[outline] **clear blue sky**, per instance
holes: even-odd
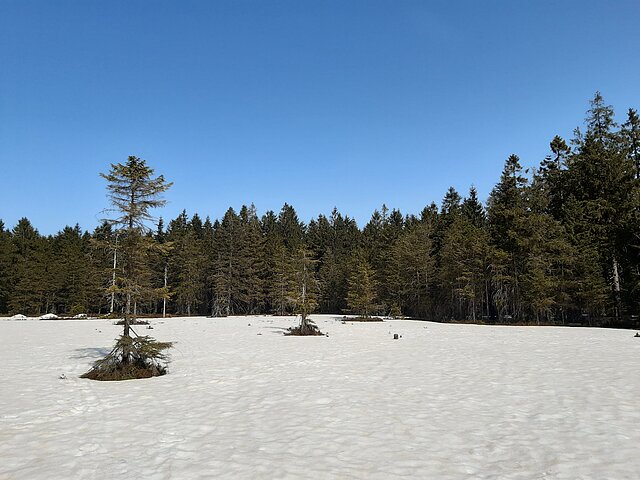
[[[24,215],[44,234],[54,233],[69,223],[93,230],[107,205],[104,182],[97,174],[130,155],[138,155],[176,184],[167,194],[170,204],[158,214],[171,219],[183,209],[218,218],[230,206],[255,203],[260,213],[292,203],[304,221],[337,207],[363,225],[382,202],[409,214],[442,197],[451,184],[464,194],[473,183],[485,200],[510,153],[519,154],[525,166],[538,165],[555,133],[569,138],[574,127],[580,125],[594,91],[600,90],[622,119],[628,107],[640,108],[640,3],[636,1],[407,1],[403,0],[177,1],[54,1],[0,0],[0,216],[10,228]]]

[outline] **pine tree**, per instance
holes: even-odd
[[[51,283],[53,271],[51,267],[51,256],[49,250],[50,246],[46,239],[42,237],[26,218],[21,218],[12,231],[12,239],[15,255],[14,283],[12,297],[9,303],[9,310],[15,313],[42,315],[40,314],[52,312],[55,293]]]
[[[307,234],[307,241],[314,254],[314,257],[319,259],[318,279],[320,284],[320,310],[324,312],[340,312],[346,308],[347,281],[349,274],[349,262],[352,252],[359,247],[361,242],[360,233],[354,220],[341,214],[335,207],[328,218],[321,214],[317,220],[309,223]]]
[[[433,302],[433,288],[435,284],[436,270],[436,264],[434,255],[433,232],[431,225],[425,223],[415,225],[411,228],[406,230],[395,242],[391,250],[391,261],[385,281],[388,285],[388,290],[391,295],[390,310],[426,317],[429,312]]]
[[[205,265],[205,258],[202,246],[202,240],[198,238],[197,229],[189,228],[186,232],[181,235],[172,242],[174,264],[178,270],[176,277],[176,285],[174,289],[174,295],[179,311],[191,316],[193,312],[203,301],[204,293],[203,289],[204,285]]]
[[[563,207],[568,196],[567,187],[567,159],[571,149],[561,137],[556,135],[550,143],[550,149],[552,153],[545,158],[541,163],[538,182],[548,199],[547,210],[553,217],[559,220],[563,218]]]
[[[229,207],[222,220],[217,226],[214,233],[216,248],[214,263],[213,286],[213,307],[212,312],[214,316],[226,316],[234,314],[234,303],[237,291],[237,278],[239,275],[236,254],[238,240],[239,218],[233,209]]]
[[[159,196],[169,187],[161,176],[156,179],[143,161],[134,157],[103,175],[109,182],[113,218],[88,234],[76,226],[42,237],[27,219],[23,219],[9,232],[0,221],[0,314],[9,311],[37,315],[47,312],[122,312],[129,323],[138,311],[179,313],[246,314],[265,312],[288,314],[300,311],[300,251],[307,251],[317,278],[312,291],[321,312],[347,311],[363,269],[352,269],[352,257],[364,256],[375,305],[368,311],[393,312],[439,319],[495,319],[502,323],[521,322],[560,323],[575,322],[628,324],[640,311],[640,116],[630,108],[623,125],[617,126],[613,110],[597,92],[590,104],[583,131],[578,128],[569,146],[561,136],[554,136],[540,168],[527,178],[516,155],[508,157],[501,177],[489,197],[486,212],[473,186],[464,200],[453,187],[448,190],[440,207],[433,202],[417,214],[404,215],[383,205],[361,231],[354,220],[333,209],[329,215],[320,215],[305,226],[292,206],[285,204],[278,213],[268,212],[258,221],[254,205],[242,207],[237,214],[231,208],[220,221],[202,220],[196,212],[189,220],[185,210],[165,228],[161,220],[154,235],[146,227],[153,208],[163,203]]]
[[[377,302],[376,283],[373,269],[368,262],[363,251],[355,251],[351,260],[350,267],[351,272],[348,281],[348,291],[346,300],[348,311],[365,318],[369,318],[373,314],[377,313],[380,307]]]
[[[113,207],[107,211],[115,215],[107,221],[119,229],[121,244],[122,269],[117,286],[125,301],[124,324],[124,337],[129,337],[129,328],[132,318],[135,322],[137,303],[148,299],[151,292],[150,281],[151,274],[147,261],[155,246],[151,239],[144,234],[149,230],[145,223],[153,219],[150,210],[162,206],[166,203],[160,196],[172,185],[164,180],[163,175],[152,179],[153,169],[147,166],[145,161],[135,156],[130,156],[125,164],[112,164],[109,173],[100,175],[107,181],[108,195]]]
[[[524,257],[524,267],[518,279],[521,296],[524,307],[539,324],[542,320],[548,323],[554,322],[561,299],[561,293],[566,290],[562,273],[568,269],[573,269],[573,260],[569,254],[570,250],[564,231],[560,224],[549,215],[534,210],[527,213],[518,226],[518,249]]]
[[[117,297],[116,299],[117,287],[116,282],[118,246],[117,237],[113,230],[112,225],[104,220],[92,233],[90,241],[90,256],[92,260],[92,272],[95,277],[98,288],[102,290],[95,301],[92,304],[90,311],[95,312],[101,312],[104,307],[109,314],[113,314],[117,308]]]
[[[486,312],[488,316],[488,278],[487,273],[489,264],[490,250],[488,233],[484,228],[473,223],[473,219],[478,219],[474,214],[470,218],[465,215],[455,220],[447,231],[441,253],[440,282],[451,307],[451,315],[455,318],[461,319],[465,318],[475,321]]]
[[[303,244],[293,253],[292,272],[292,289],[289,293],[289,297],[295,305],[295,313],[301,315],[301,320],[299,326],[290,330],[290,334],[295,335],[320,335],[322,334],[315,324],[309,320],[309,315],[314,312],[317,307],[318,284],[315,273],[315,266],[316,262],[313,258],[311,253]]]
[[[295,268],[293,258],[283,243],[278,239],[274,239],[270,246],[270,253],[271,257],[269,277],[271,281],[269,283],[270,287],[267,292],[267,296],[273,312],[283,316],[294,312],[295,308],[295,301],[297,294],[297,285],[295,281]]]
[[[287,249],[291,252],[295,251],[303,245],[304,241],[305,228],[303,223],[299,219],[293,207],[285,203],[282,208],[278,216],[277,224],[281,236]]]
[[[246,314],[255,314],[259,312],[264,302],[262,274],[264,270],[264,243],[259,219],[258,219],[255,207],[252,203],[249,207],[243,206],[240,211],[239,235],[237,260],[239,268],[238,295],[238,300],[241,306],[241,311]]]
[[[131,336],[131,320],[136,318],[136,306],[139,301],[146,300],[150,290],[150,280],[151,270],[147,263],[150,253],[154,248],[153,238],[145,235],[147,229],[146,222],[152,220],[151,209],[163,206],[166,202],[160,197],[172,184],[166,182],[163,176],[153,177],[154,170],[147,166],[146,161],[134,156],[129,156],[125,164],[112,164],[109,172],[101,175],[107,182],[108,195],[113,207],[110,211],[114,217],[109,222],[119,228],[122,233],[122,269],[118,283],[118,287],[126,300],[122,335],[111,353],[95,364],[93,369],[84,376],[88,378],[104,380],[136,378],[163,374],[166,370],[157,363],[165,358],[162,351],[171,345],[168,343],[159,343],[148,337]]]
[[[519,248],[518,239],[518,226],[522,224],[526,211],[526,188],[528,181],[522,174],[522,168],[517,155],[511,155],[506,161],[500,181],[493,190],[490,196],[488,204],[488,223],[491,241],[493,248],[491,254],[490,268],[492,272],[492,296],[498,318],[502,322],[508,322],[512,319],[520,319],[523,313],[523,307],[520,296],[519,279],[525,267],[526,258]]]
[[[4,223],[0,219],[0,313],[8,313],[9,309],[9,303],[14,292],[12,292],[14,283],[13,276],[14,248],[11,239],[11,232],[5,229]]]
[[[367,258],[375,273],[375,282],[377,290],[377,297],[383,310],[389,311],[397,301],[397,295],[388,279],[394,275],[394,268],[392,254],[393,246],[404,230],[404,219],[399,210],[393,210],[390,215],[387,207],[383,204],[381,211],[375,210],[369,222],[365,227],[363,233],[363,247]]]
[[[94,275],[95,271],[91,255],[92,251],[88,236],[83,233],[77,224],[75,227],[66,227],[52,239],[52,251],[54,260],[53,267],[57,281],[56,310],[60,312],[65,312],[74,314],[87,313],[94,302],[100,295],[99,275]]]
[[[471,185],[469,192],[469,196],[463,200],[461,207],[461,214],[475,226],[480,227],[484,226],[486,222],[486,214],[484,208],[477,195],[477,191],[475,187]]]
[[[152,257],[151,261],[153,274],[153,284],[158,302],[154,307],[154,313],[162,312],[162,317],[165,318],[167,313],[167,305],[175,293],[172,289],[169,280],[169,268],[173,257],[174,243],[168,240],[168,232],[165,231],[163,218],[160,217],[157,224],[154,239],[158,246]],[[161,304],[159,310],[157,304]]]
[[[625,280],[629,280],[629,273],[624,270],[625,259],[629,256],[628,247],[634,234],[638,209],[638,188],[634,165],[628,160],[621,135],[613,130],[616,126],[613,108],[605,104],[601,95],[596,93],[586,117],[586,134],[573,142],[578,146],[569,160],[568,182],[572,201],[576,202],[576,217],[569,219],[574,236],[581,236],[593,242],[591,246],[598,254],[600,267],[612,290],[613,312],[616,321],[620,321],[624,312],[623,297],[626,289]]]
[[[638,180],[640,177],[640,117],[635,109],[629,108],[627,120],[622,126],[621,132],[623,147],[628,159],[635,169],[635,175]]]

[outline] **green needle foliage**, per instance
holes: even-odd
[[[444,194],[441,204],[430,203],[417,214],[404,214],[383,204],[362,227],[335,208],[303,224],[291,204],[259,216],[254,205],[231,208],[218,220],[184,212],[148,231],[154,209],[165,204],[162,195],[171,185],[135,156],[103,173],[111,202],[109,219],[90,233],[70,226],[51,236],[42,236],[25,217],[11,229],[0,223],[0,313],[46,314],[109,313],[124,317],[125,333],[139,313],[160,315],[187,315],[300,314],[307,321],[310,312],[343,314],[408,316],[443,321],[470,321],[504,324],[573,324],[611,326],[639,326],[640,306],[640,116],[630,108],[620,120],[598,92],[589,104],[583,128],[575,130],[572,140],[556,135],[544,140],[550,149],[537,168],[525,167],[517,155],[507,156],[502,173],[484,205],[473,186],[465,197],[451,186]]]
[[[118,339],[111,352],[105,357],[95,362],[93,368],[80,377],[102,381],[111,381],[147,378],[164,375],[166,371],[165,363],[169,360],[165,351],[174,345],[170,342],[159,342],[148,336],[126,336],[122,335]]]
[[[166,289],[153,289],[151,276],[153,272],[148,261],[156,255],[165,253],[168,245],[157,243],[149,234],[145,222],[153,218],[149,210],[162,206],[166,203],[160,196],[172,185],[165,182],[163,176],[152,178],[154,170],[147,166],[145,160],[131,155],[125,164],[112,164],[109,173],[100,175],[107,181],[107,188],[113,208],[109,210],[115,216],[106,222],[116,228],[116,238],[120,238],[119,256],[121,263],[114,265],[113,283],[107,290],[108,294],[114,294],[123,299],[124,306],[123,333],[110,354],[104,359],[96,363],[92,369],[84,377],[99,380],[112,380],[149,377],[163,374],[167,371],[157,363],[165,358],[161,352],[170,347],[171,343],[159,343],[149,337],[139,337],[131,330],[131,325],[136,323],[138,306],[153,297],[166,299]]]
[[[289,329],[289,335],[305,336],[309,335],[314,336],[323,334],[314,323],[309,319],[309,315],[317,308],[317,296],[318,284],[315,273],[315,265],[316,261],[312,258],[311,252],[300,246],[296,252],[293,258],[292,280],[291,285],[294,288],[289,292],[289,296],[292,300],[295,306],[295,313],[299,314],[301,318],[299,326]]]

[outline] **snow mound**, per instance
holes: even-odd
[[[47,314],[46,314],[39,317],[39,320],[49,320],[57,319],[61,318],[56,315],[51,313]]]
[[[88,318],[87,315],[87,314],[82,313],[80,314],[75,315],[71,318],[76,319],[84,319]]]
[[[27,318],[25,315],[21,314],[16,314],[9,318],[12,320],[27,320]]]

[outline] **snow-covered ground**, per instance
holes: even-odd
[[[139,333],[150,333],[158,339],[176,341],[169,375],[153,379],[104,383],[77,378],[107,351],[121,328],[103,320],[43,321],[0,321],[0,479],[144,479],[255,478],[362,479],[640,479],[640,341],[631,331],[571,328],[471,326],[408,321],[344,325],[333,317],[320,316],[317,323],[330,337],[282,337],[282,331],[296,320],[282,317],[188,318],[151,320],[153,331],[138,327]],[[403,336],[393,341],[393,332]]]

